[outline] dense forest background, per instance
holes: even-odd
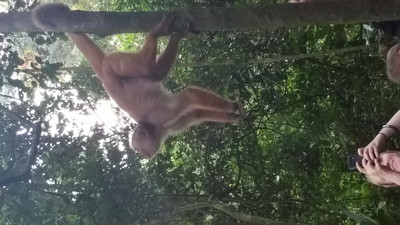
[[[384,54],[378,52],[378,31],[368,24],[327,25],[252,31],[223,31],[203,33],[183,43],[176,65],[165,84],[174,93],[189,85],[196,85],[210,89],[220,94],[240,101],[249,115],[239,124],[203,124],[171,138],[165,143],[161,154],[151,161],[141,159],[129,146],[129,133],[134,123],[112,103],[87,63],[63,33],[17,33],[0,34],[0,128],[0,224],[75,224],[79,225],[134,224],[330,224],[396,224],[400,219],[400,193],[398,188],[380,188],[368,183],[360,173],[346,171],[346,156],[356,153],[357,148],[367,145],[386,122],[399,108],[400,88],[385,76]],[[284,4],[280,1],[264,0],[72,0],[63,2],[76,9],[123,11],[175,10],[199,7],[256,6],[260,4]],[[104,38],[93,37],[107,51],[136,51],[143,43],[145,34],[122,34]],[[6,11],[29,11],[36,2],[18,0],[0,6]],[[388,141],[388,149],[399,149],[397,136]],[[166,39],[161,39],[160,50],[164,48]]]

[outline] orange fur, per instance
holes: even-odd
[[[177,54],[180,40],[186,35],[179,33],[175,33],[171,35],[170,40],[164,52],[156,58],[157,38],[162,35],[170,35],[170,27],[174,18],[172,14],[167,14],[162,21],[147,35],[146,42],[141,50],[135,53],[125,53],[119,52],[106,55],[86,34],[78,33],[66,33],[87,59],[111,98],[138,123],[132,135],[132,147],[146,158],[153,158],[159,151],[160,145],[170,135],[181,131],[188,127],[205,121],[224,122],[235,122],[241,117],[236,112],[239,104],[225,99],[209,91],[196,87],[189,87],[179,93],[172,95],[165,91],[160,81],[166,77],[174,62]],[[57,10],[70,10],[67,6],[57,3],[38,6],[32,12],[33,22],[39,27],[52,30],[55,26],[45,20],[45,13],[57,13]]]

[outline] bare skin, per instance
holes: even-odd
[[[372,161],[379,157],[380,152],[383,150],[384,144],[386,141],[386,139],[390,137],[396,133],[396,130],[387,126],[382,128],[372,141],[365,147],[361,148],[358,149],[358,154],[364,158],[368,161]],[[387,123],[387,125],[389,125],[395,128],[400,129],[400,110],[398,110]]]
[[[400,186],[400,151],[387,151],[380,154],[378,159],[377,157],[373,160],[366,160],[364,157],[361,164],[356,163],[357,168],[359,171],[367,176],[369,181],[377,185],[387,187]]]
[[[175,61],[179,48],[179,43],[189,32],[171,33],[171,26],[174,20],[174,14],[166,14],[161,22],[147,35],[145,44],[139,52],[131,53],[119,52],[106,54],[84,33],[66,33],[87,59],[101,81],[105,89],[112,99],[138,123],[132,135],[132,147],[140,153],[144,158],[153,158],[159,151],[160,145],[169,135],[181,131],[190,126],[207,121],[220,122],[236,122],[242,117],[237,111],[239,107],[238,103],[223,98],[212,92],[196,87],[188,87],[179,93],[172,95],[165,91],[160,81],[166,78]],[[51,29],[51,23],[45,20],[45,14],[60,10],[70,10],[67,6],[57,3],[38,6],[32,11],[32,20],[39,27],[46,29]],[[170,35],[170,40],[165,50],[157,58],[157,38],[165,35]]]

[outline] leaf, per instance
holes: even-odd
[[[64,64],[59,62],[57,63],[51,63],[50,66],[54,69],[56,70],[62,67],[63,65]]]
[[[380,202],[379,203],[377,209],[377,210],[381,210],[382,209],[387,210],[386,206],[386,202],[382,201]]]
[[[37,87],[38,85],[36,81],[32,81],[31,84],[33,87]]]
[[[67,41],[68,41],[68,37],[64,34],[63,34],[59,36],[60,38],[60,40]]]
[[[379,224],[390,225],[397,225],[396,221],[395,220],[392,216],[387,209],[386,204],[386,202],[382,201],[383,202],[379,202],[377,209],[378,220]]]
[[[352,219],[359,223],[361,225],[378,225],[377,221],[374,220],[369,217],[362,214],[360,215],[347,210],[346,210],[342,212]]]
[[[38,36],[35,40],[36,44],[40,45],[44,45],[46,42],[46,41],[42,36]]]
[[[40,57],[36,56],[35,55],[35,59],[37,63],[42,64],[43,62],[43,61]]]
[[[17,0],[15,3],[15,8],[23,8],[27,5],[26,4],[25,2],[21,0]]]
[[[30,65],[33,69],[37,69],[36,64],[37,63],[31,62]]]
[[[26,90],[27,89],[23,82],[20,80],[16,80],[9,78],[7,78],[8,83],[13,86],[19,88],[23,90]]]
[[[16,60],[17,64],[18,65],[22,65],[26,62],[24,60],[18,57]]]

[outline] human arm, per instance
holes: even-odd
[[[388,170],[388,171],[384,173],[383,178],[387,180],[392,182],[397,185],[400,186],[400,172],[395,171],[391,170]]]
[[[391,137],[391,136],[397,132],[396,129],[400,129],[400,110],[398,110],[387,123],[379,132],[375,137],[366,147],[358,149],[358,154],[369,161],[378,158],[380,152],[387,138]]]

